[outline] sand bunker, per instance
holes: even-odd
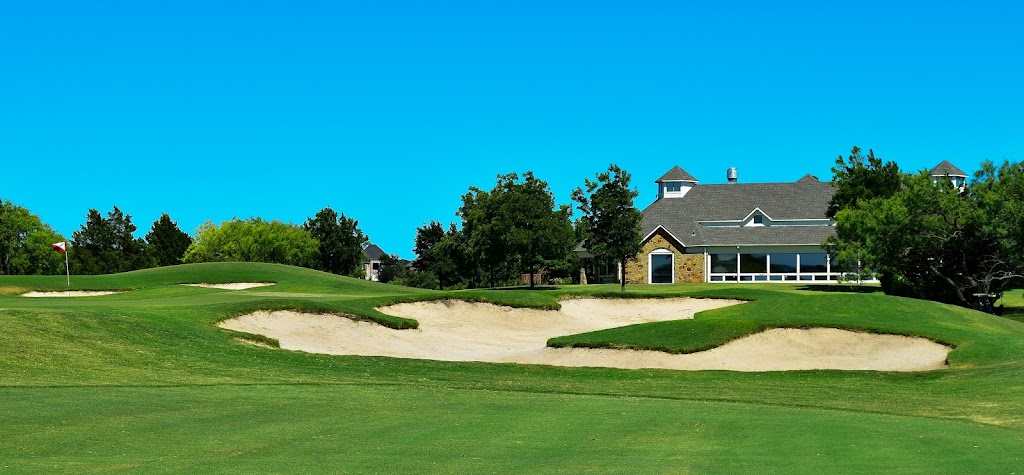
[[[44,292],[35,291],[22,294],[23,297],[87,297],[109,295],[120,293],[115,291],[48,291]]]
[[[929,340],[902,336],[868,334],[835,329],[773,329],[733,341],[708,351],[677,356],[663,352],[610,349],[546,348],[546,341],[553,337],[647,322],[692,318],[696,312],[742,303],[733,300],[685,299],[574,299],[562,301],[561,311],[517,309],[489,304],[449,301],[421,302],[400,304],[380,309],[384,313],[419,320],[420,328],[413,330],[393,330],[371,322],[359,322],[333,315],[307,314],[285,311],[253,313],[222,322],[222,327],[238,331],[265,335],[279,340],[281,348],[327,354],[379,356],[456,361],[508,362],[565,366],[593,366],[631,369],[648,368],[695,370],[771,371],[778,370],[829,369],[907,371],[931,370],[944,367],[949,348]]]
[[[223,283],[219,284],[197,283],[181,284],[181,285],[198,287],[219,289],[226,290],[242,290],[259,287],[275,285],[274,283],[259,283],[252,282],[248,283]]]

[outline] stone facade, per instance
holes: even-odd
[[[650,262],[649,255],[652,251],[659,249],[671,250],[674,255],[675,275],[675,283],[704,283],[704,254],[685,254],[683,249],[674,244],[675,240],[668,236],[664,231],[659,229],[652,237],[643,244],[640,254],[626,263],[626,283],[631,284],[648,283]]]

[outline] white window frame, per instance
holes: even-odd
[[[668,255],[671,259],[671,281],[666,284],[671,284],[675,283],[675,253],[670,250],[661,248],[651,251],[648,255],[648,283],[653,285],[653,255]],[[662,285],[667,283],[658,283]]]

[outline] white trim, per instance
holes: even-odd
[[[835,224],[832,220],[825,218],[802,218],[774,219],[762,212],[761,214],[767,218],[772,225],[781,226],[831,226]],[[746,217],[738,220],[698,220],[697,223],[702,226],[709,227],[739,226],[753,217],[754,211]]]
[[[696,184],[696,182],[691,182],[683,180],[665,180],[667,181],[658,182],[658,195],[659,199],[666,198],[683,198]],[[670,191],[668,188],[669,184],[678,184],[680,189],[675,191]]]
[[[818,246],[820,249],[821,243],[817,243],[791,244],[707,244],[706,248],[707,247],[727,247],[731,248],[752,247],[784,247],[807,246]]]
[[[659,248],[648,253],[648,284],[654,284],[653,279],[653,256],[658,255],[666,255],[670,256],[671,260],[670,266],[672,275],[669,284],[675,283],[675,255],[676,253],[668,249],[663,248]],[[664,284],[663,282],[658,284]]]
[[[656,233],[658,229],[662,229],[674,239],[675,239],[677,243],[681,245],[685,248],[688,247],[682,240],[678,238],[668,230],[663,225],[659,225],[642,239],[640,243],[645,243]],[[682,252],[685,250],[679,250]]]
[[[744,222],[752,218],[752,216],[758,213],[759,213],[765,217],[768,218],[769,222],[774,220],[766,213],[758,207],[755,207],[755,209],[751,211],[748,215],[741,220],[742,221]]]
[[[679,182],[696,184],[700,181],[696,180],[676,179],[667,179],[663,180],[659,179],[654,182],[659,184],[663,183],[672,182]]]

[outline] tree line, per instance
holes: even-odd
[[[547,183],[528,171],[521,176],[515,173],[498,175],[494,187],[489,190],[472,187],[462,197],[462,206],[455,212],[461,223],[448,223],[448,227],[434,220],[417,229],[414,250],[416,257],[412,267],[436,280],[438,288],[472,288],[519,284],[524,274],[532,288],[541,269],[551,278],[570,280],[580,267],[579,259],[573,251],[578,244],[586,247],[598,262],[624,262],[640,251],[640,211],[636,209],[633,202],[638,193],[630,184],[630,174],[613,164],[606,172],[598,173],[595,181],[584,180],[585,186],[572,191],[572,199],[583,216],[573,221],[573,207],[567,204],[557,204]],[[619,277],[624,286],[624,276]]]
[[[884,162],[871,151],[865,156],[855,146],[848,157],[839,156],[833,169],[836,192],[828,209],[836,224],[836,236],[825,243],[834,258],[846,268],[878,276],[884,291],[889,294],[927,299],[986,310],[1007,289],[1019,287],[1024,281],[1024,164],[1006,161],[998,165],[986,160],[963,187],[955,186],[948,176],[934,180],[928,171],[904,174],[895,162]]]
[[[359,229],[357,221],[326,207],[301,225],[259,218],[233,219],[216,224],[208,220],[196,230],[194,238],[180,229],[166,212],[155,221],[146,235],[140,238],[134,237],[137,229],[130,216],[115,206],[105,216],[95,209],[89,209],[84,223],[73,233],[67,251],[71,272],[81,275],[115,273],[185,263],[226,261],[267,262],[307,267],[343,275],[361,276],[364,248],[369,238]],[[0,274],[64,274],[64,258],[52,249],[51,244],[67,240],[25,208],[6,200],[0,200]]]
[[[614,165],[572,192],[572,201],[582,215],[573,221],[573,205],[557,203],[547,183],[530,172],[498,175],[493,189],[469,188],[455,214],[461,221],[445,226],[435,220],[417,229],[414,247],[416,259],[408,264],[394,255],[383,256],[379,276],[382,282],[437,289],[488,287],[519,284],[523,275],[532,288],[540,277],[571,282],[581,265],[574,249],[581,244],[589,249],[597,263],[623,263],[639,251],[640,212],[632,203],[638,192],[630,186],[630,174]],[[154,222],[146,235],[138,239],[132,217],[115,206],[105,215],[91,208],[79,230],[73,233],[68,253],[73,274],[115,273],[171,264],[222,261],[270,262],[313,268],[337,274],[361,277],[368,236],[359,229],[357,221],[326,207],[300,225],[258,218],[234,219],[217,224],[207,220],[191,235],[182,231],[167,213]],[[63,274],[63,258],[49,246],[66,239],[24,208],[5,200],[0,205],[0,274]]]

